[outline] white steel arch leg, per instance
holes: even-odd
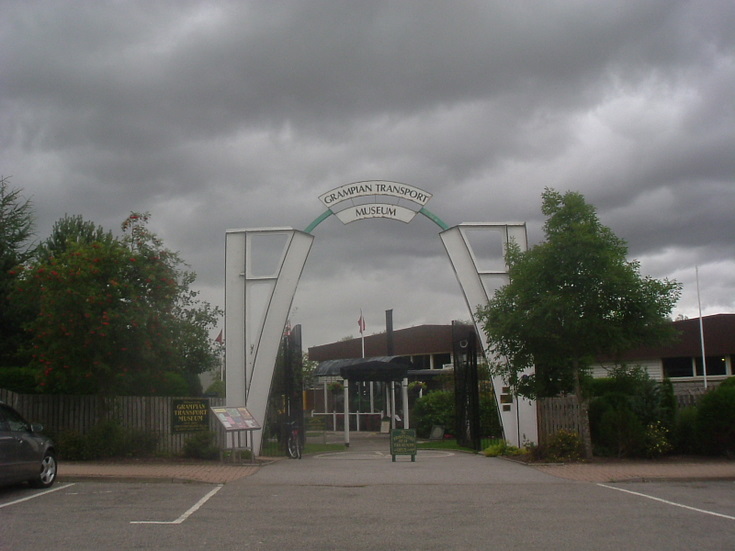
[[[225,338],[226,404],[232,407],[245,406],[257,421],[263,424],[278,350],[296,288],[313,241],[312,235],[289,228],[267,228],[247,230],[230,230],[226,232],[225,285]],[[253,431],[254,452],[260,453],[262,431]]]
[[[482,345],[483,352],[487,357],[488,351],[487,339],[475,316],[478,306],[485,306],[496,290],[508,282],[508,272],[504,260],[504,253],[511,239],[523,250],[527,250],[526,224],[505,224],[477,223],[475,224],[461,224],[439,233],[465,298]],[[536,401],[513,397],[511,404],[502,399],[504,383],[501,377],[493,377],[493,386],[500,413],[500,418],[506,438],[511,444],[520,447],[525,442],[537,443],[538,437]],[[483,258],[481,254],[472,247],[473,242],[483,247],[494,240],[498,245],[496,258]],[[488,357],[488,361],[494,360]]]

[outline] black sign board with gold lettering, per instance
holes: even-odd
[[[203,431],[209,429],[209,405],[207,400],[199,399],[172,399],[172,433],[178,433]]]
[[[417,452],[416,433],[415,429],[392,429],[390,435],[390,452],[392,456],[392,461],[396,461],[396,455],[411,455],[411,460],[415,462],[415,457]]]

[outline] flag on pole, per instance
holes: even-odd
[[[358,324],[360,333],[363,334],[365,330],[366,326],[364,318],[361,309],[360,314],[360,316],[358,320]]]
[[[224,331],[220,330],[219,334],[215,340],[216,343],[222,344],[224,341],[223,336],[223,332]]]

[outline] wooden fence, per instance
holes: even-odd
[[[539,445],[544,446],[549,438],[559,430],[568,430],[580,434],[580,427],[578,421],[578,414],[579,406],[575,395],[566,396],[550,398],[544,398],[537,400],[537,414]]]
[[[166,454],[177,454],[182,452],[186,441],[193,433],[174,433],[172,429],[173,419],[173,401],[181,398],[151,396],[141,397],[129,396],[109,397],[87,396],[45,395],[26,395],[0,389],[0,399],[18,410],[30,422],[43,424],[45,433],[57,437],[65,432],[87,433],[92,427],[105,420],[116,420],[122,427],[139,430],[158,437],[157,451]],[[220,448],[226,447],[225,432],[218,420],[210,413],[209,418],[209,427],[217,436],[217,442]],[[216,406],[223,406],[226,401],[222,398],[204,398],[209,407]]]
[[[568,395],[554,398],[544,398],[537,400],[537,419],[539,438],[539,445],[544,445],[550,436],[562,429],[580,433],[580,429],[578,421],[578,412],[579,406],[575,395]],[[678,408],[694,406],[705,391],[691,391],[685,394],[676,395]]]

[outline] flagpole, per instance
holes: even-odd
[[[358,321],[361,337],[361,355],[364,360],[365,357],[365,351],[364,330],[366,326],[363,314],[362,309],[360,309],[360,317]],[[370,381],[369,387],[370,403],[370,413],[374,413],[374,390],[373,381]]]
[[[708,389],[706,359],[704,334],[703,327],[701,303],[699,277],[698,266],[695,264],[696,283],[699,314],[699,323],[700,335],[701,349],[703,373],[704,389]]]
[[[361,337],[361,357],[365,359],[365,350],[364,333],[365,323],[363,315],[362,310],[360,310],[359,326]]]

